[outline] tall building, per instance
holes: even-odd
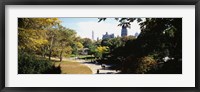
[[[92,40],[94,40],[94,31],[92,31]]]
[[[122,37],[127,36],[127,27],[123,26],[122,25],[121,36]]]
[[[107,34],[103,35],[102,39],[114,38],[114,34],[108,34],[108,32],[105,33]]]

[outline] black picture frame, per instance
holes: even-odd
[[[146,92],[144,91],[152,92],[156,92],[160,91],[165,92],[200,92],[200,88],[199,90],[200,84],[199,85],[200,77],[200,68],[199,57],[200,48],[199,50],[200,42],[199,43],[200,35],[200,7],[200,0],[1,0],[0,3],[0,16],[1,14],[0,21],[0,49],[0,91],[3,92],[25,92],[30,91],[45,92],[49,91],[54,92],[94,92],[92,91],[101,92],[109,92],[113,91],[118,92],[124,91],[122,92]],[[74,87],[64,87],[66,88],[60,87],[52,87],[54,88],[46,87],[5,87],[5,56],[5,39],[5,6],[8,5],[195,5],[195,82],[195,87]]]

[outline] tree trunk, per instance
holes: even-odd
[[[60,62],[62,62],[62,56],[64,48],[64,44],[62,42],[62,49],[60,53]]]
[[[54,35],[52,35],[51,40],[50,46],[49,50],[50,48],[49,55],[49,60],[51,60],[52,49],[53,45],[53,41]]]
[[[42,56],[45,58],[45,51]]]
[[[42,55],[45,59],[46,54],[46,50],[48,50],[44,47],[42,53]]]
[[[63,51],[61,51],[60,56],[60,62],[62,62],[62,55]]]
[[[49,55],[49,60],[51,60],[51,56],[52,52],[50,48]]]

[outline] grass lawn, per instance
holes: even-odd
[[[60,63],[61,70],[61,74],[92,74],[92,72],[89,67],[88,67],[77,62],[69,61],[64,61],[60,62],[56,62],[55,65],[56,67],[59,66]]]

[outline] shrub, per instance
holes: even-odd
[[[18,73],[21,74],[39,74],[44,73],[52,68],[52,63],[49,61],[45,59],[37,58],[35,55],[26,53],[19,52],[18,57]]]
[[[160,65],[158,69],[150,71],[150,73],[159,74],[182,74],[182,60],[170,60],[161,64]]]
[[[136,71],[135,72],[139,74],[141,74],[146,73],[152,69],[154,69],[156,67],[157,63],[152,57],[148,56],[144,56],[144,57],[139,58],[137,62],[138,63],[136,69]]]
[[[122,73],[126,73],[141,74],[148,73],[149,71],[156,68],[157,64],[157,62],[153,59],[154,58],[150,56],[136,57],[132,55],[133,56],[128,56],[124,62],[122,68]]]

